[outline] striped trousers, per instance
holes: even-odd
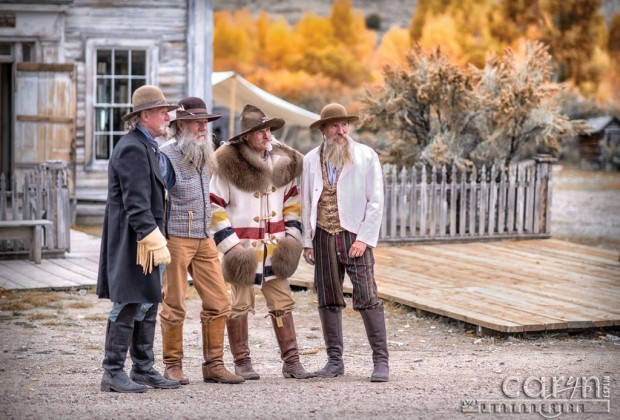
[[[353,287],[352,301],[354,310],[363,310],[372,309],[382,305],[377,293],[377,288],[374,276],[374,257],[372,248],[368,246],[360,258],[348,258],[349,249],[356,239],[356,234],[347,231],[343,231],[336,234],[330,234],[318,227],[313,240],[315,262],[314,281],[317,294],[319,308],[344,308],[346,305],[343,294],[343,284],[345,271],[350,277]]]

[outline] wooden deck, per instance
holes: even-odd
[[[559,240],[548,239],[459,244],[420,245],[404,247],[381,246],[375,250],[377,284],[381,297],[424,311],[471,323],[480,328],[509,333],[577,329],[620,325],[620,265],[617,252],[579,245]],[[65,259],[44,259],[40,265],[26,260],[0,260],[0,289],[61,289],[91,287],[96,284],[100,238],[71,230],[71,251]],[[302,261],[290,284],[313,288],[313,268]],[[351,291],[350,282],[345,280],[345,291]]]
[[[420,245],[404,247],[380,247],[375,250],[375,273],[381,298],[425,311],[474,324],[482,328],[508,333],[574,329],[620,325],[620,265],[617,252],[579,245],[559,240],[541,240],[511,241],[457,244]],[[302,262],[291,284],[312,287],[312,268]],[[350,292],[351,286],[347,278],[344,289]]]

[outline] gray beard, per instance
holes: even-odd
[[[337,143],[331,138],[326,138],[323,147],[323,156],[324,162],[329,163],[336,169],[339,171],[347,164],[353,163],[352,156],[348,141],[342,144]],[[344,137],[348,139],[348,135]]]
[[[184,163],[194,167],[198,170],[202,170],[206,166],[211,173],[214,173],[217,168],[217,163],[215,159],[213,145],[208,136],[205,138],[200,138],[188,133],[181,133],[177,138],[177,144],[183,153],[181,161]]]

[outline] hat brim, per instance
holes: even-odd
[[[179,105],[175,104],[163,104],[165,105],[158,104],[158,105],[150,107],[141,108],[137,110],[134,110],[128,113],[121,117],[122,121],[126,121],[135,115],[143,111],[151,109],[162,108],[167,108],[167,112],[174,110],[179,108]]]
[[[215,114],[210,114],[206,112],[203,113],[195,113],[191,115],[185,115],[180,117],[176,116],[172,121],[171,119],[171,123],[178,121],[187,120],[202,120],[206,119],[209,122],[217,120],[221,118],[223,116]]]
[[[273,118],[254,126],[249,129],[244,131],[229,139],[228,142],[231,142],[239,140],[242,137],[253,132],[266,128],[270,128],[271,130],[275,131],[281,128],[285,125],[285,121],[280,118]]]
[[[359,120],[359,117],[354,115],[349,115],[351,116],[341,116],[325,118],[326,119],[321,119],[311,124],[309,127],[311,130],[318,129],[324,124],[332,122],[343,121],[351,122],[355,122]]]

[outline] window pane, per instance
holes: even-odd
[[[96,159],[109,159],[110,155],[109,142],[109,135],[95,135],[96,148],[95,146],[96,152]]]
[[[146,51],[132,51],[132,75],[136,75],[138,76],[146,74]]]
[[[141,78],[139,79],[134,79],[131,81],[131,85],[132,93],[132,95],[134,91],[141,86],[146,85],[146,80]]]
[[[95,115],[96,113],[96,122],[95,131],[109,131],[110,129],[109,113],[107,108],[96,108]]]
[[[123,135],[114,135],[113,138],[113,145],[114,147],[118,144],[119,140],[123,137],[124,133]]]
[[[36,61],[35,56],[35,48],[34,43],[22,43],[22,60],[25,62],[32,62]]]
[[[131,99],[129,96],[129,81],[126,79],[116,79],[115,82],[115,89],[114,104],[120,104],[131,103]]]
[[[111,103],[111,81],[108,79],[97,79],[97,103]]]
[[[107,75],[111,74],[111,50],[97,50],[97,75]]]
[[[114,123],[113,124],[112,131],[119,132],[125,131],[124,126],[124,122],[122,119],[123,116],[127,114],[131,110],[128,108],[114,108],[112,111],[113,119]]]
[[[0,43],[0,55],[7,56],[12,56],[12,44],[10,43]]]
[[[128,75],[128,57],[129,51],[125,50],[116,50],[114,57],[114,75]]]

